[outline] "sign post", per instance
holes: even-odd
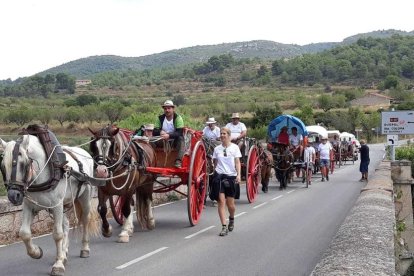
[[[387,143],[391,148],[391,161],[395,161],[395,146],[398,141],[398,134],[414,134],[414,111],[388,111],[386,112],[382,112],[381,115],[382,122],[381,126],[382,134],[387,134]]]

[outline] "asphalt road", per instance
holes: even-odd
[[[256,202],[252,204],[248,204],[243,185],[241,197],[237,202],[237,214],[234,231],[225,237],[217,236],[221,229],[216,207],[208,202],[199,224],[190,228],[187,216],[186,201],[182,200],[154,208],[157,229],[150,231],[141,231],[134,217],[135,231],[128,244],[115,243],[121,228],[113,221],[114,235],[110,238],[94,238],[91,243],[91,256],[87,259],[79,259],[80,240],[71,235],[69,258],[66,268],[66,275],[247,275],[309,275],[330,243],[339,227],[356,200],[364,183],[360,183],[359,162],[349,163],[336,169],[329,182],[321,182],[320,175],[315,175],[311,186],[307,189],[298,178],[285,191],[279,191],[275,177],[271,181],[268,194],[260,193]],[[18,243],[0,248],[0,275],[49,275],[55,256],[55,248],[52,236],[48,235],[34,240],[44,250],[44,257],[38,261],[27,256],[23,243]],[[384,145],[370,145],[371,174],[384,155]]]

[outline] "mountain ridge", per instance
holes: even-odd
[[[173,67],[207,61],[210,57],[215,55],[230,54],[236,58],[253,58],[268,59],[291,58],[299,55],[316,53],[336,47],[351,44],[363,37],[369,37],[380,38],[389,37],[396,34],[414,36],[414,31],[410,32],[391,29],[358,34],[346,38],[341,42],[323,42],[307,44],[302,46],[295,44],[287,44],[266,40],[257,40],[217,44],[211,45],[200,45],[166,51],[158,53],[137,57],[126,57],[114,55],[96,55],[74,60],[38,73],[43,76],[49,74],[66,73],[74,76],[79,79],[88,78],[96,74],[111,71],[156,69],[154,68]]]

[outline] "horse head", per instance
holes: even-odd
[[[25,135],[16,141],[11,141],[7,143],[2,140],[1,144],[4,150],[3,158],[1,164],[1,169],[4,181],[8,194],[8,198],[15,206],[21,205],[26,191],[33,182],[34,173],[33,162],[34,158],[30,156],[31,152],[29,148],[30,135]]]
[[[97,165],[96,168],[95,173],[98,178],[108,178],[109,168],[112,164],[118,160],[114,159],[116,154],[115,150],[116,136],[119,132],[119,128],[117,128],[109,125],[97,131],[94,131],[89,128],[89,131],[93,134],[92,141],[90,144],[90,148],[93,157]]]

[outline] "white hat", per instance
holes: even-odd
[[[206,124],[212,124],[216,123],[215,118],[213,117],[209,118],[208,117],[208,121],[207,119]]]
[[[163,107],[175,107],[174,103],[172,103],[174,102],[170,100],[166,100],[162,106]]]
[[[327,140],[329,138],[325,135],[321,137],[321,140]]]
[[[154,124],[147,124],[145,125],[144,126],[144,130],[154,130]]]
[[[233,113],[231,118],[233,119],[234,118],[240,118],[239,113]]]

